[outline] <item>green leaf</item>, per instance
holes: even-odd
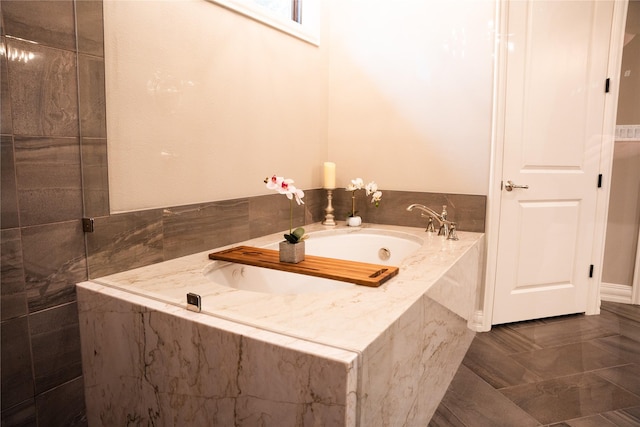
[[[300,227],[294,230],[292,234],[299,240],[300,239],[304,236],[305,231],[304,228]]]
[[[284,238],[290,243],[294,243],[292,244],[298,243],[298,239],[295,235],[291,234],[284,234]]]

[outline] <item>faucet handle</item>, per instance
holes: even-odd
[[[450,225],[449,229],[449,233],[447,237],[447,240],[452,240],[456,241],[459,240],[459,239],[456,232],[456,225],[458,225],[454,222],[453,221]]]
[[[425,228],[425,232],[435,232],[435,228],[433,222],[433,218],[431,215],[427,215],[423,213],[421,213],[421,217],[426,218],[428,218],[428,224],[426,230]]]
[[[435,228],[433,223],[433,219],[430,215],[427,227],[425,231],[430,232],[435,232]]]

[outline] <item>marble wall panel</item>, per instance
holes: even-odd
[[[12,133],[12,128],[11,107],[8,81],[7,60],[6,55],[0,55],[0,133],[4,134],[8,134]],[[6,43],[4,35],[0,40],[0,46],[4,51],[6,48]]]
[[[82,54],[78,54],[78,72],[79,94],[80,129],[82,137],[106,138],[106,119],[105,74],[104,59]]]
[[[6,426],[38,427],[36,416],[36,412],[35,399],[31,399],[15,406],[6,408],[3,405],[1,416],[1,425]]]
[[[76,53],[48,47],[19,40],[6,38],[8,53],[15,51],[27,55],[32,54],[39,60],[13,60],[8,65],[8,77],[13,119],[13,133],[21,135],[56,136],[65,136],[78,137],[78,105],[76,69]],[[59,2],[42,2],[53,6]],[[33,2],[17,2],[27,4]],[[5,10],[5,1],[2,8]]]
[[[291,213],[293,216],[293,228],[299,227],[305,224],[305,205],[297,205],[295,201],[291,205],[289,200],[283,195],[275,193],[274,194],[252,197],[248,199],[249,207],[249,215],[250,237],[257,237],[279,231],[284,230],[289,230],[291,223]]]
[[[88,421],[90,425],[112,425],[127,424],[119,421],[128,418],[140,425],[152,425],[148,418],[156,414],[155,410],[146,411],[148,406],[143,404],[147,392],[154,396],[154,391],[142,376],[143,372],[138,369],[144,362],[146,353],[143,344],[144,324],[148,311],[141,307],[132,309],[126,301],[95,294],[78,288],[78,305],[82,339],[83,374],[85,385]],[[113,409],[101,403],[107,398]],[[113,375],[105,374],[110,371]]]
[[[89,1],[77,1],[75,5],[76,9],[77,35],[77,47],[79,52],[89,54],[100,57],[104,57],[103,11],[102,6],[102,1],[91,0]]]
[[[325,219],[325,209],[327,206],[327,192],[323,189],[312,189],[306,191],[304,200],[305,204],[305,224],[320,222]]]
[[[325,189],[313,189],[305,192],[304,205],[291,204],[283,195],[273,194],[240,199],[166,208],[162,210],[162,217],[157,227],[158,233],[141,234],[136,242],[136,246],[162,247],[162,255],[152,257],[141,262],[135,257],[120,256],[121,249],[127,251],[132,242],[120,237],[130,226],[144,218],[155,220],[158,210],[132,212],[96,218],[96,232],[88,234],[90,261],[90,277],[94,278],[141,266],[203,251],[249,239],[289,229],[291,208],[293,213],[293,228],[323,221],[327,204],[327,195]],[[427,222],[415,212],[406,212],[407,200],[432,197],[436,200],[456,200],[456,206],[475,206],[472,216],[484,229],[484,196],[434,195],[427,193],[390,192],[387,200],[392,206],[388,208],[391,212],[381,216],[372,215],[371,222],[375,223],[413,226]],[[89,189],[86,185],[84,189],[97,197],[107,197],[108,189],[107,177],[101,173],[106,173],[106,155],[98,142],[95,147],[86,146],[96,161],[95,182],[102,181]]]
[[[478,245],[471,249],[453,265],[449,271],[429,288],[427,295],[432,299],[464,319],[473,319],[477,301],[479,294],[479,286],[483,283],[484,271],[484,261],[485,263],[484,250],[485,245],[483,237]]]
[[[0,136],[0,171],[1,175],[0,192],[0,225],[1,229],[19,227],[18,203],[16,181],[13,142],[13,138],[7,134]]]
[[[95,232],[87,234],[90,272],[90,277],[94,278],[190,254],[289,229],[290,202],[285,196],[276,194],[240,199],[220,201],[208,203],[101,216],[94,218]],[[92,198],[85,209],[85,216],[99,213],[90,209],[101,209],[108,212],[108,190],[106,158],[106,144],[101,140],[88,139],[89,144],[83,144],[83,158],[85,199]],[[293,228],[309,223],[317,222],[323,219],[326,205],[326,193],[322,190],[310,190],[305,193],[304,205],[293,204]],[[92,202],[102,197],[102,205]]]
[[[2,372],[1,379],[1,401],[2,409],[9,408],[29,399],[33,396],[33,390],[34,386],[31,368],[31,355],[28,328],[28,323],[26,315],[21,317],[2,322],[0,325],[1,341],[1,368]]]
[[[0,231],[0,254],[1,258],[0,285],[1,298],[0,313],[2,321],[27,314],[27,303],[23,268],[22,247],[19,228],[9,229]]]
[[[82,214],[80,159],[79,110],[74,2],[70,0],[52,1],[23,1],[1,0],[0,5],[3,53],[0,57],[0,132],[2,136],[1,169],[2,173],[1,193],[2,303],[0,310],[2,317],[2,425],[13,426],[83,425],[84,401],[79,373],[77,312],[75,308],[75,283],[87,276],[84,237],[79,219]],[[93,102],[99,89],[89,87],[99,82],[85,80],[96,78],[95,61],[82,61],[85,92]],[[83,2],[78,5],[77,19],[81,21],[101,11],[102,1]],[[101,40],[102,22],[91,21],[78,36],[84,42],[90,39]],[[18,372],[24,376],[23,380],[6,388],[6,380],[14,378]],[[98,117],[95,108],[83,116],[85,123]],[[31,327],[10,330],[6,328],[27,320]],[[101,52],[101,47],[83,47],[87,54]],[[19,357],[20,364],[7,364],[12,357]],[[26,349],[20,353],[19,345]]]
[[[422,366],[424,370],[420,379],[414,407],[409,418],[410,424],[419,425],[424,420],[431,417],[436,410],[458,369],[475,336],[475,332],[467,328],[467,321],[429,298],[425,295],[426,308],[423,312],[431,327],[437,328],[437,332],[425,332],[425,336],[428,336],[429,343],[426,348]],[[457,366],[453,370],[452,366]]]
[[[448,216],[449,220],[457,222],[460,231],[484,232],[486,209],[486,196],[437,193],[384,190],[381,202],[377,208],[370,201],[366,196],[364,190],[358,190],[356,194],[356,209],[364,222],[419,227],[427,227],[427,220],[421,217],[419,212],[410,212],[406,211],[407,206],[414,203],[422,204],[433,209],[438,213],[442,211],[442,206],[447,205]],[[351,208],[351,193],[343,189],[335,189],[334,194],[334,207],[336,211],[335,215],[337,220],[344,221]]]
[[[370,426],[427,425],[438,406],[459,366],[475,334],[467,328],[467,321],[425,296],[415,304],[402,316],[363,353],[361,409],[360,424]]]
[[[23,137],[17,135],[14,139],[15,151],[15,164],[21,225],[25,226],[79,219],[82,215],[82,183],[80,165],[80,148],[78,138]]]
[[[248,198],[249,206],[250,238],[258,237],[284,230],[290,229],[290,205],[289,201],[285,196],[277,194],[271,195],[257,196]],[[293,208],[293,228],[299,227],[308,224],[318,222],[324,219],[324,209],[327,203],[325,190],[317,189],[306,190],[303,200],[304,205],[297,205],[294,201]]]
[[[32,40],[49,46],[72,50],[75,49],[74,5],[72,0],[59,0],[53,1],[33,0],[29,1],[17,0],[2,0],[3,25],[6,33],[26,40]]]
[[[147,307],[123,299],[125,294],[114,290],[115,297],[79,287],[78,294],[80,321],[83,337],[82,347],[89,425],[123,425],[132,420],[141,425],[235,425],[239,426],[326,425],[341,425],[332,421],[345,413],[344,396],[340,399],[340,392],[346,393],[346,383],[339,383],[337,372],[344,376],[351,367],[341,362],[320,361],[312,354],[263,342],[247,335],[224,330],[205,323],[216,320],[201,320],[202,315],[181,312],[176,315],[160,309],[161,303],[153,302]],[[313,417],[333,422],[321,423]],[[330,389],[338,383],[337,393]]]
[[[164,259],[169,259],[210,249],[249,239],[249,203],[247,199],[231,200],[163,209],[163,241]]]
[[[59,386],[37,396],[36,400],[37,414],[39,422],[38,427],[49,426],[82,427],[88,425],[84,408],[84,386],[82,377],[78,377]]]
[[[75,297],[75,284],[86,279],[87,273],[83,231],[80,220],[22,228],[22,240],[23,256],[28,304],[30,313],[74,301]]]
[[[80,344],[80,337],[78,321],[77,306],[75,302],[58,306],[48,310],[43,310],[30,315],[30,330],[32,345],[35,386],[36,395],[82,375]]]
[[[344,374],[345,368],[338,362],[313,356],[308,354],[294,354],[270,343],[254,340],[243,340],[241,368],[238,379],[238,388],[244,392],[238,397],[237,415],[247,425],[260,425],[265,422],[269,425],[310,426],[321,425],[332,426],[345,425],[346,413],[345,398],[348,388],[346,375],[337,376],[336,371]],[[265,378],[265,367],[270,367],[269,378]]]
[[[92,295],[91,302],[83,298],[83,290],[79,290],[81,326],[88,329],[82,334],[88,338],[83,344],[83,351],[89,425],[125,425],[129,419],[141,425],[227,425],[234,413],[234,398],[238,393],[236,378],[240,355],[240,338],[195,324],[186,324],[171,316],[118,300]]]
[[[107,154],[107,140],[103,138],[81,138],[82,161],[83,193],[84,212],[83,216],[90,217],[95,217],[108,216],[110,212],[109,207],[108,161]]]
[[[88,265],[90,277],[98,277],[122,271],[163,261],[163,246],[162,213],[160,209],[112,215],[108,217],[95,218],[95,231],[86,234],[87,240]]]

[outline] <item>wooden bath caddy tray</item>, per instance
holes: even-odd
[[[209,254],[209,259],[226,261],[290,272],[325,278],[348,282],[376,288],[399,273],[399,267],[366,263],[316,256],[306,255],[305,260],[296,264],[279,262],[279,251],[247,246],[238,246],[229,249]]]

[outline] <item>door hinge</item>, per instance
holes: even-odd
[[[589,278],[592,278],[593,276],[594,269],[594,265],[592,264],[591,263],[589,270]]]
[[[82,222],[83,232],[87,233],[91,233],[94,232],[94,218],[92,218],[84,217],[83,219],[82,217]]]
[[[609,93],[610,91],[610,78],[607,78],[605,81],[605,93]]]
[[[597,187],[600,188],[602,187],[602,182],[603,176],[604,175],[600,174],[598,176],[598,182]]]

